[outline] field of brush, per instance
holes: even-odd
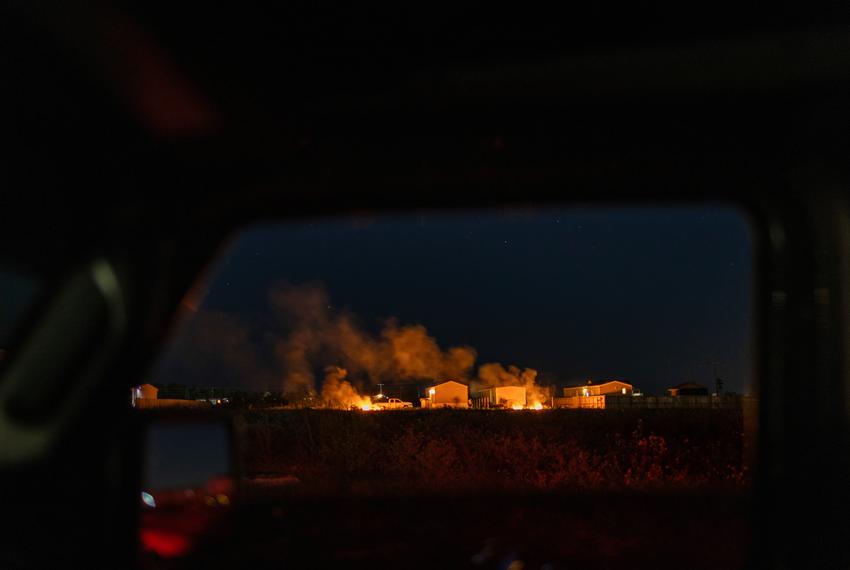
[[[697,410],[646,410],[636,411],[556,410],[552,411],[424,410],[380,412],[351,412],[327,410],[273,410],[244,413],[243,462],[248,480],[287,482],[287,493],[374,496],[388,494],[455,493],[490,491],[549,491],[744,488],[748,483],[741,411],[737,410]]]

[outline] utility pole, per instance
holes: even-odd
[[[722,392],[723,386],[723,382],[718,375],[718,366],[722,364],[721,362],[714,360],[706,362],[706,364],[712,366],[712,370],[715,383],[715,392],[718,396]]]

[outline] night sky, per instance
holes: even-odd
[[[648,394],[662,394],[665,388],[683,381],[697,381],[714,390],[713,360],[728,392],[745,392],[750,389],[751,358],[751,243],[747,219],[736,209],[711,206],[684,207],[500,210],[350,218],[252,227],[234,238],[218,263],[197,313],[190,313],[154,376],[156,381],[187,384],[252,385],[239,370],[216,367],[197,368],[184,353],[202,335],[192,322],[208,311],[239,323],[246,332],[233,341],[252,345],[238,357],[265,371],[261,384],[273,384],[278,376],[269,338],[282,333],[269,306],[269,290],[284,280],[292,284],[317,283],[327,288],[333,309],[356,313],[364,327],[377,331],[386,317],[425,325],[443,349],[460,344],[476,347],[479,364],[492,361],[537,369],[542,384],[572,385],[605,378],[626,379]]]

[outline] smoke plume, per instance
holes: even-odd
[[[523,386],[526,390],[526,397],[528,405],[543,404],[547,399],[546,393],[536,383],[537,371],[531,368],[522,369],[511,364],[506,370],[500,363],[487,363],[481,365],[478,370],[478,382],[488,386]]]
[[[379,333],[371,333],[363,328],[349,312],[334,312],[327,292],[322,286],[313,284],[298,286],[284,284],[271,292],[272,305],[290,329],[289,335],[277,342],[276,351],[284,370],[284,391],[291,394],[316,388],[313,370],[330,363],[347,373],[342,376],[331,374],[331,383],[348,382],[340,379],[347,377],[362,379],[372,385],[379,383],[417,380],[468,379],[476,359],[476,350],[467,346],[453,347],[443,350],[423,325],[415,324],[402,325],[393,319],[385,321]]]
[[[321,399],[325,407],[341,409],[349,409],[353,407],[367,410],[371,403],[370,399],[361,395],[349,382],[345,380],[348,373],[346,369],[335,366],[330,366],[325,369],[325,376],[322,386]]]
[[[321,284],[291,285],[284,283],[270,291],[270,302],[278,317],[282,336],[268,331],[264,334],[244,318],[205,308],[195,312],[157,373],[159,381],[181,381],[185,378],[201,377],[217,385],[248,385],[255,388],[279,385],[282,374],[283,392],[295,400],[320,398],[325,406],[342,408],[361,407],[369,404],[368,398],[360,396],[359,389],[368,394],[379,383],[456,380],[470,382],[474,392],[477,384],[487,386],[524,386],[529,404],[546,401],[546,396],[536,384],[537,371],[531,368],[505,367],[495,362],[481,364],[474,375],[477,353],[471,346],[457,346],[443,349],[422,324],[402,324],[396,319],[386,319],[377,331],[368,331],[351,313],[334,309],[327,292]],[[321,393],[317,393],[316,371],[323,371]],[[272,347],[277,366],[268,360]]]

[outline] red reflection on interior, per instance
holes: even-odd
[[[191,543],[187,537],[178,533],[152,529],[142,529],[140,532],[141,543],[143,548],[153,552],[164,558],[171,558],[183,556],[188,553],[191,547]]]

